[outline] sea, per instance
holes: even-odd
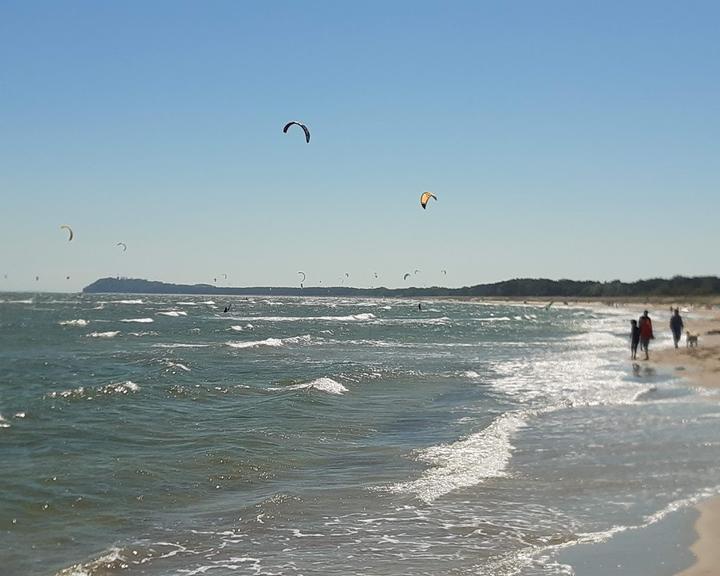
[[[348,298],[4,293],[0,297],[0,569],[2,576],[329,575],[581,575],[566,559],[568,550],[602,544],[626,534],[650,529],[672,514],[720,491],[720,395],[693,387],[680,372],[629,359],[629,311],[610,307],[586,308],[558,303],[549,306],[444,300],[411,300]]]

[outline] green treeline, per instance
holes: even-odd
[[[616,280],[608,282],[540,279],[514,279],[496,283],[457,288],[432,287],[422,288],[414,287],[395,289],[381,287],[372,289],[345,287],[306,287],[302,289],[293,287],[219,287],[207,284],[185,285],[139,279],[117,278],[102,278],[83,289],[85,293],[195,294],[212,295],[343,296],[406,297],[456,296],[502,298],[591,298],[691,296],[720,296],[720,278],[715,276],[697,277],[676,276],[670,279],[650,279],[627,283]]]

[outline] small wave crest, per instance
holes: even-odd
[[[417,480],[391,485],[390,491],[398,493],[416,493],[419,498],[428,503],[454,490],[475,485],[489,478],[503,477],[514,447],[510,441],[515,432],[525,424],[525,415],[521,413],[507,413],[494,420],[487,428],[464,439],[451,444],[444,444],[427,448],[419,452],[417,459],[433,466]]]
[[[92,332],[86,335],[87,337],[100,338],[112,338],[116,336],[121,332],[119,331],[107,331],[105,332]]]
[[[299,336],[284,338],[273,338],[271,337],[263,340],[253,341],[232,341],[226,342],[226,345],[233,348],[240,349],[263,347],[281,347],[287,344],[307,344],[311,342],[311,335],[302,335],[304,336]]]
[[[159,343],[151,345],[154,348],[163,348],[167,349],[180,348],[202,348],[209,347],[209,344],[199,344],[177,343]]]
[[[183,311],[176,311],[172,310],[170,311],[163,311],[157,312],[158,315],[162,315],[170,317],[174,317],[187,316],[187,312]]]
[[[114,395],[119,394],[124,395],[136,392],[140,389],[139,385],[129,380],[124,382],[112,383],[100,387],[90,388],[80,387],[72,389],[51,392],[45,395],[46,398],[57,399],[55,398],[78,399],[91,399],[97,395]]]
[[[58,322],[59,325],[64,326],[76,326],[83,327],[88,325],[90,321],[83,319],[75,319],[71,320],[67,320]]]
[[[172,361],[173,360],[166,359],[163,361],[169,372],[171,369],[176,368],[186,372],[190,372],[191,370],[189,367],[181,363]]]
[[[155,321],[151,318],[131,318],[129,319],[121,319],[121,322],[128,323],[152,323]]]
[[[310,382],[297,384],[283,387],[277,387],[269,388],[269,390],[275,391],[298,390],[316,390],[337,395],[342,395],[349,390],[342,384],[328,377],[321,377]]]

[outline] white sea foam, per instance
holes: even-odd
[[[137,384],[129,380],[124,382],[112,383],[99,387],[91,388],[79,387],[72,389],[51,392],[45,395],[46,398],[92,399],[95,395],[106,395],[125,394],[137,392],[140,388]]]
[[[116,336],[121,332],[119,331],[107,331],[105,332],[93,332],[86,335],[87,337],[102,338],[112,338]]]
[[[358,314],[339,316],[262,316],[240,317],[232,317],[231,320],[242,321],[287,322],[311,321],[348,322],[357,322],[375,320],[376,316],[371,313],[362,313]]]
[[[18,412],[13,416],[16,418],[24,419],[26,417],[26,413],[24,412]]]
[[[415,493],[424,502],[431,502],[443,495],[455,490],[475,485],[489,478],[502,477],[506,475],[505,471],[514,448],[511,440],[516,431],[524,425],[526,414],[520,413],[506,413],[496,419],[485,429],[464,439],[451,444],[444,444],[427,448],[419,452],[418,459],[431,465],[417,480],[396,484],[390,487],[391,491],[398,493]]]
[[[3,418],[2,414],[0,414],[0,428],[9,428],[11,425]]]
[[[128,566],[119,548],[112,548],[111,550],[95,559],[88,562],[76,564],[58,571],[54,576],[94,576],[100,572],[113,572],[116,570],[122,570]]]
[[[241,342],[237,341],[233,342],[233,341],[226,342],[226,345],[230,347],[240,349],[262,347],[260,346],[273,347],[279,347],[284,345],[282,339],[274,338],[266,338],[268,339],[257,341],[251,341]]]
[[[141,299],[129,299],[125,300],[116,300],[104,302],[101,303],[120,304],[124,304],[131,305],[138,304],[142,304],[145,302]]]
[[[83,319],[76,319],[72,320],[60,321],[58,324],[62,326],[76,326],[83,327],[88,325],[90,321]]]
[[[159,333],[155,331],[143,331],[141,332],[130,332],[129,335],[137,337],[150,336],[155,336],[159,335]]]
[[[239,325],[234,325],[230,327],[231,330],[236,331],[243,331],[243,327]]]
[[[462,373],[462,375],[468,378],[479,378],[480,376],[476,371],[472,370],[467,370]]]
[[[155,321],[151,318],[132,318],[130,319],[122,319],[121,322],[128,323],[152,323]]]
[[[178,368],[186,372],[190,372],[191,370],[189,367],[183,364],[178,362],[174,362],[170,360],[166,360],[165,365],[169,368]]]
[[[187,316],[187,312],[183,311],[161,311],[156,313],[159,315],[162,315],[170,317],[174,317]]]
[[[158,343],[151,346],[157,348],[166,348],[170,349],[175,348],[202,348],[209,347],[209,344],[197,344],[175,343]]]
[[[263,347],[280,347],[289,344],[306,344],[311,342],[311,338],[310,335],[305,335],[301,336],[284,338],[268,338],[263,340],[253,341],[232,341],[226,342],[226,345],[234,348],[241,349]]]
[[[176,302],[176,305],[181,306],[198,306],[199,304],[195,302],[188,302],[183,301],[179,302]]]
[[[32,299],[22,299],[20,300],[4,300],[3,303],[12,304],[33,304],[34,300]]]
[[[297,384],[283,387],[273,387],[268,389],[274,391],[297,390],[303,389],[308,390],[312,390],[312,389],[336,395],[341,395],[349,391],[346,387],[340,383],[328,377],[321,377],[310,382]]]

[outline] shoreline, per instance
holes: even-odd
[[[699,336],[697,347],[687,347],[685,333],[677,348],[662,348],[651,352],[650,362],[667,369],[669,368],[681,376],[692,385],[703,388],[716,390],[720,389],[720,315],[715,311],[704,310],[688,318],[685,322],[685,329]],[[695,505],[700,514],[695,524],[696,539],[690,548],[696,559],[694,564],[676,576],[720,576],[720,549],[717,545],[720,540],[720,496],[716,496]]]
[[[703,305],[695,307],[688,303],[681,304],[662,299],[661,303],[628,303],[624,305],[635,317],[647,308],[653,321],[655,339],[650,347],[650,358],[646,363],[671,372],[685,380],[690,386],[720,391],[720,313],[712,306]],[[695,563],[675,576],[720,576],[720,549],[717,545],[720,540],[720,496],[715,496],[694,505],[699,515],[694,525],[695,539],[690,548],[695,557]],[[683,335],[676,350],[672,343],[669,325],[670,305],[680,308],[684,323]],[[687,347],[685,330],[698,335],[697,347]],[[646,360],[638,360],[634,362],[642,364]]]

